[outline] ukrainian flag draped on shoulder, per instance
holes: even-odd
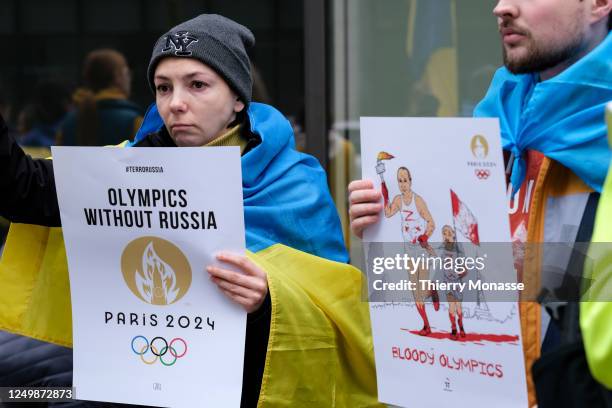
[[[342,262],[346,259],[339,222],[325,183],[325,174],[315,159],[294,151],[291,126],[277,111],[264,105],[252,104],[249,110],[252,131],[261,137],[261,143],[242,156],[244,202],[248,256],[267,272],[272,307],[268,348],[258,406],[327,407],[377,407],[376,378],[368,306],[361,300],[362,272]],[[65,251],[61,229],[13,223],[0,266],[0,281],[5,293],[0,299],[0,328],[66,346],[72,345],[72,326],[69,285]]]
[[[272,305],[269,342],[258,407],[295,407],[299,408],[322,407],[384,407],[377,401],[377,387],[368,303],[361,300],[361,293],[363,274],[352,266],[327,260],[278,244],[249,256],[267,272]]]
[[[276,109],[268,105],[253,102],[249,105],[248,113],[251,130],[262,142],[242,156],[243,195],[247,248],[255,252],[278,243],[335,261],[347,262],[348,258],[337,213],[327,186],[326,174],[314,157],[296,151],[292,127],[286,118]],[[132,145],[137,143],[148,134],[159,130],[164,125],[154,104],[147,111],[143,124]]]
[[[500,68],[496,73],[487,94],[474,111],[475,117],[499,117],[503,148],[513,153],[515,157],[511,178],[514,192],[518,190],[526,174],[526,165],[522,157],[525,150],[535,150],[560,163],[571,170],[595,191],[601,192],[610,160],[610,151],[607,144],[604,114],[605,104],[612,99],[612,65],[609,60],[612,53],[612,34],[587,55],[557,76],[540,83],[536,74],[513,75],[505,68]]]

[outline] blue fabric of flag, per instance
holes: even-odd
[[[348,258],[338,215],[329,191],[325,172],[314,157],[296,151],[292,127],[286,118],[276,109],[268,105],[252,102],[247,111],[252,132],[261,138],[261,143],[243,155],[241,159],[246,240],[249,251],[256,252],[278,243],[321,257],[340,262],[347,262]],[[160,130],[164,124],[154,104],[147,111],[142,126],[130,146],[134,145],[148,134]]]
[[[539,82],[537,74],[512,75],[506,68],[500,68],[496,73],[487,94],[474,111],[475,117],[497,117],[500,121],[503,148],[513,153],[515,158],[512,169],[511,182],[515,193],[525,179],[526,167],[523,155],[526,150],[536,150],[570,169],[595,191],[600,192],[606,176],[611,156],[606,137],[606,127],[604,118],[605,104],[612,99],[612,33],[606,39],[587,55],[555,77]]]

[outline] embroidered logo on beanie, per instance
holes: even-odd
[[[162,52],[166,52],[174,48],[176,56],[191,56],[192,52],[186,50],[189,46],[198,41],[197,37],[190,35],[188,31],[180,31],[173,34],[166,35],[166,42],[165,46],[162,50]]]

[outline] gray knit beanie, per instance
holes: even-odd
[[[156,67],[161,59],[170,56],[192,58],[199,60],[216,71],[238,95],[246,105],[251,101],[252,89],[252,79],[249,58],[245,50],[255,44],[255,37],[249,29],[223,16],[210,14],[203,14],[176,26],[158,39],[154,47],[148,68],[147,75],[150,87],[155,93],[154,76]]]

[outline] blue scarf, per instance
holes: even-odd
[[[246,241],[249,251],[256,252],[278,243],[325,258],[341,262],[348,262],[348,256],[345,248],[339,219],[328,189],[326,175],[319,163],[314,157],[296,151],[292,127],[285,117],[273,107],[258,103],[251,103],[247,111],[252,132],[261,138],[261,143],[241,157]],[[148,134],[159,130],[164,125],[155,105],[152,105],[145,116],[143,123],[131,145],[135,144]]]
[[[595,191],[600,192],[605,179],[611,156],[607,141],[604,115],[606,102],[612,100],[612,33],[591,52],[560,74],[546,81],[538,82],[538,74],[513,75],[505,67],[498,70],[484,99],[479,103],[474,112],[475,117],[499,117],[503,148],[513,153],[515,158],[512,170],[511,181],[514,193],[519,189],[525,177],[526,169],[523,153],[527,150],[535,150],[560,163],[571,170]]]

